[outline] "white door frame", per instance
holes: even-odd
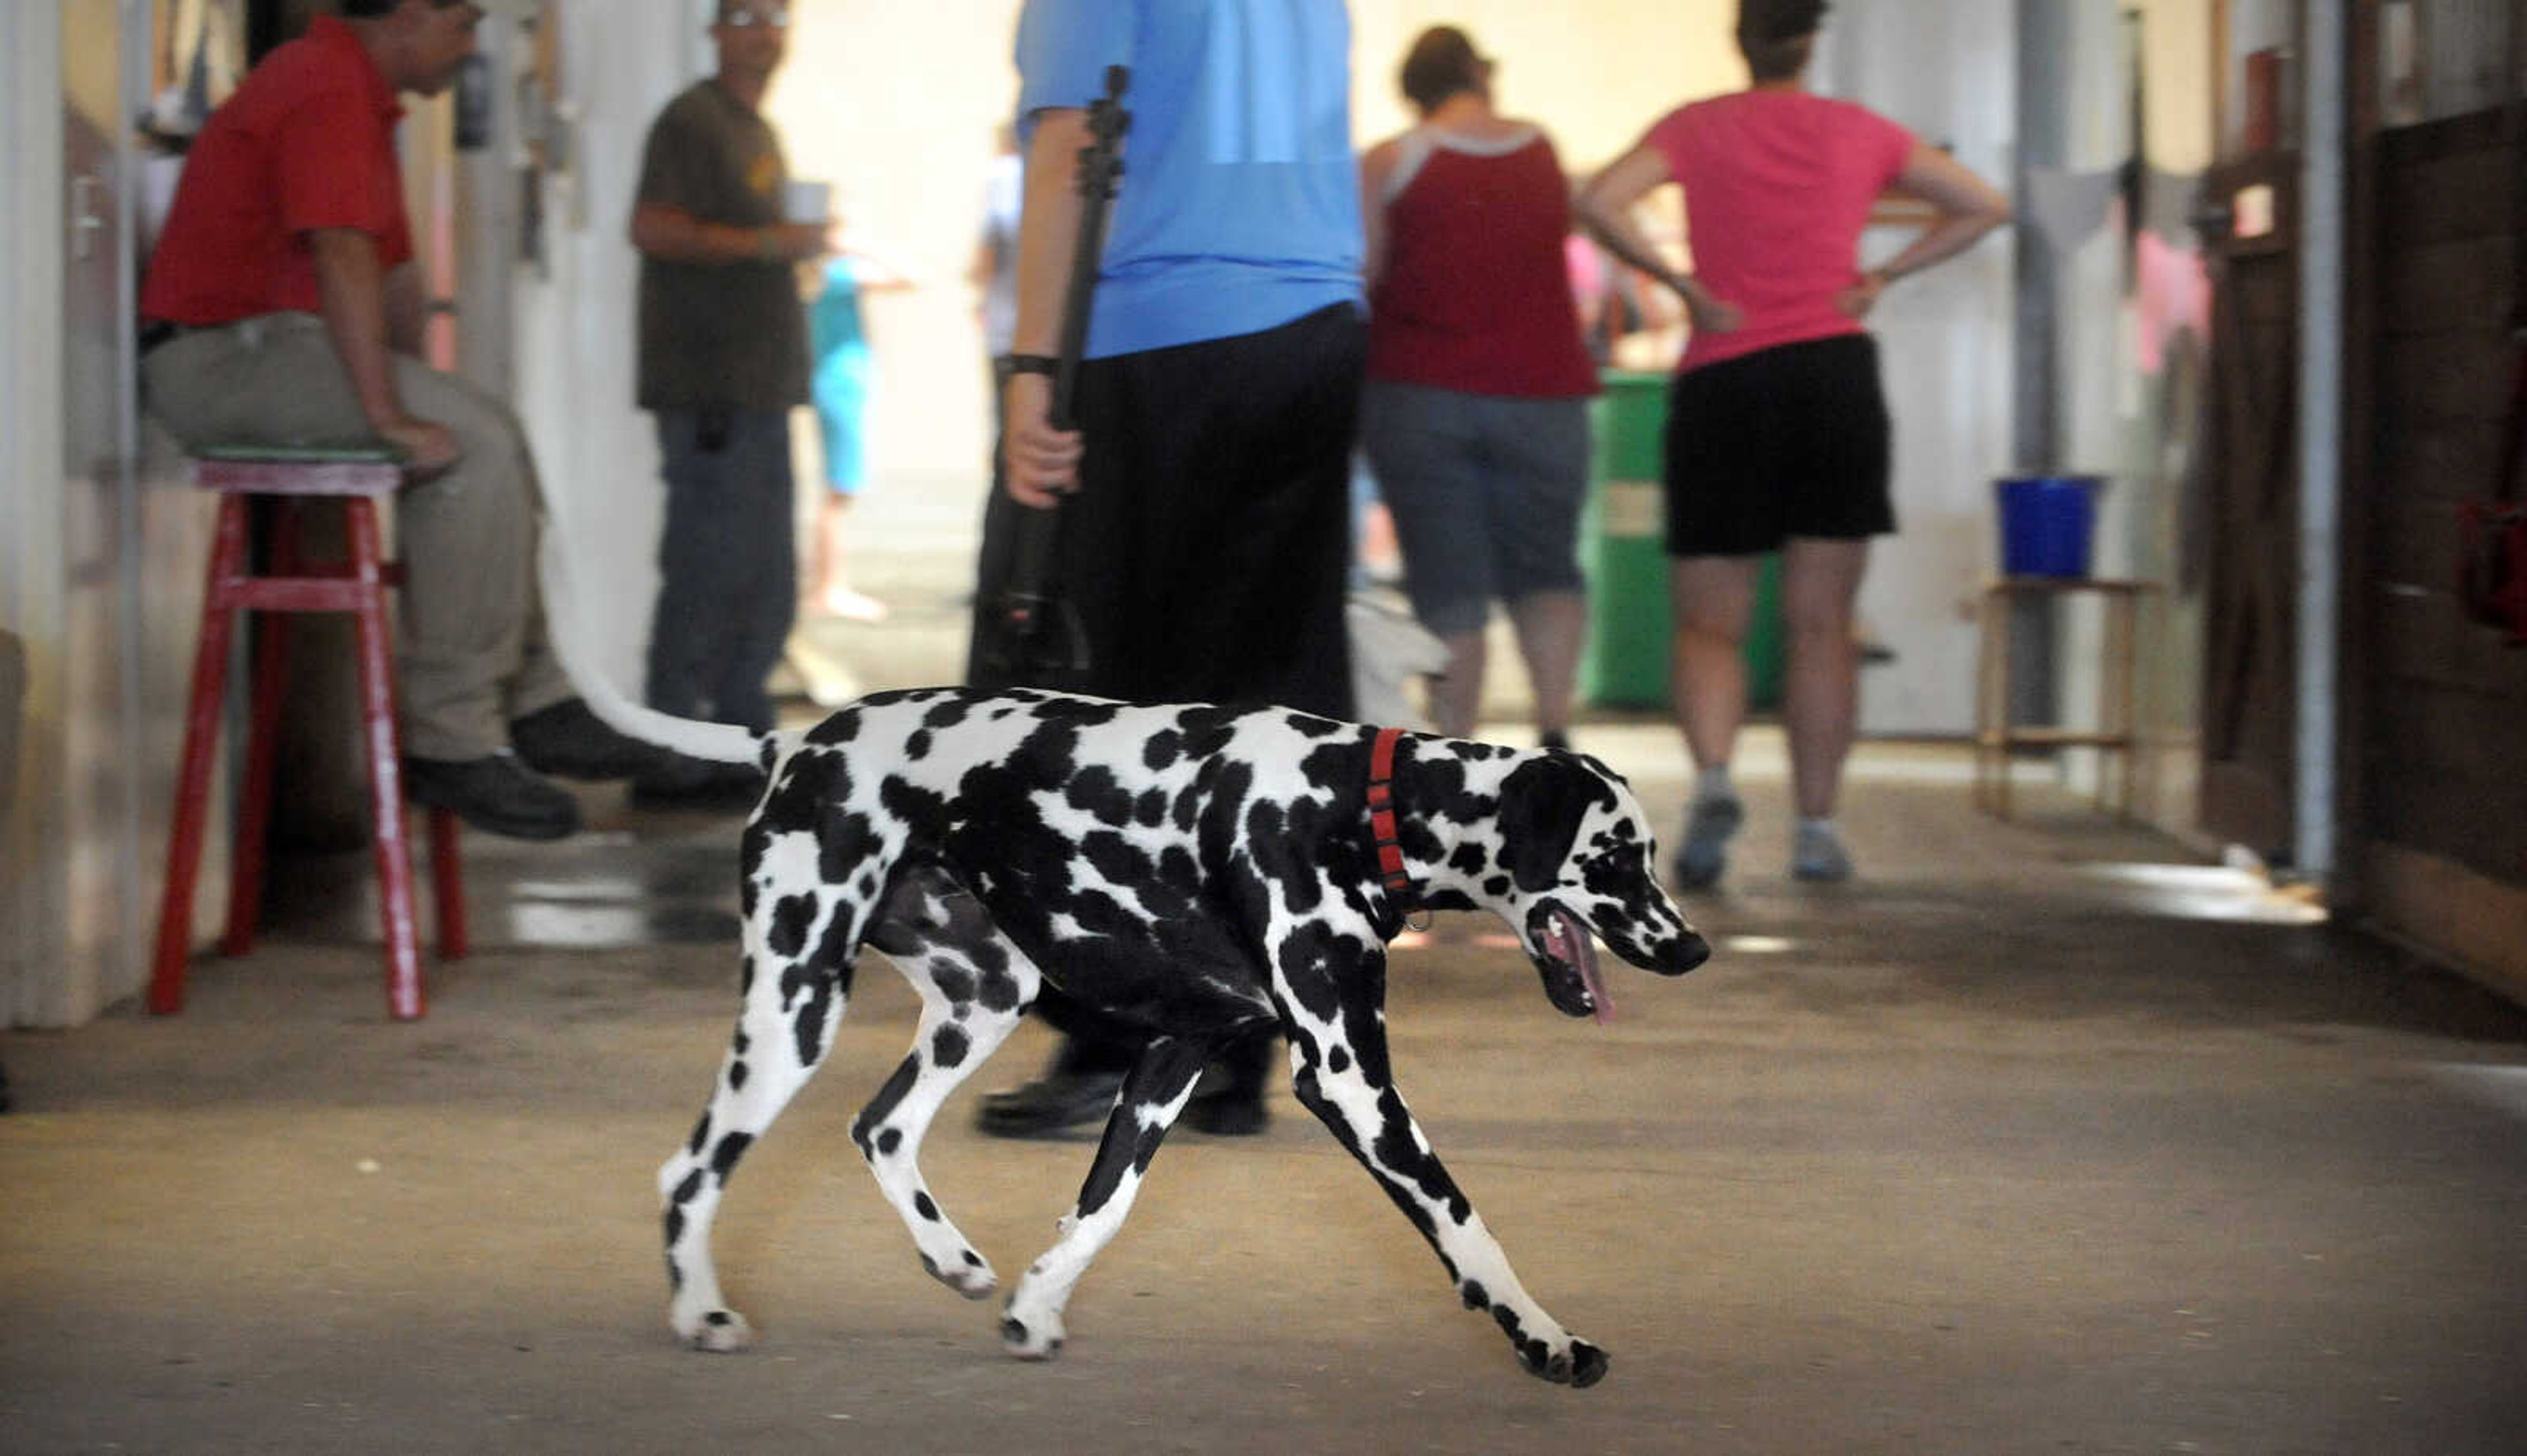
[[[63,921],[57,911],[66,884],[63,858],[52,832],[59,805],[34,769],[50,761],[62,725],[55,661],[66,632],[61,533],[64,482],[62,289],[64,285],[62,34],[59,5],[47,3],[0,5],[0,195],[12,199],[14,213],[0,237],[0,627],[23,640],[29,675],[16,762],[0,766],[0,1027],[56,998]]]

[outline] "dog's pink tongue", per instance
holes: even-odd
[[[1555,909],[1546,920],[1545,932],[1548,952],[1576,970],[1592,1003],[1592,1017],[1601,1027],[1615,1021],[1615,1009],[1606,986],[1599,974],[1593,940],[1583,926],[1569,912]]]

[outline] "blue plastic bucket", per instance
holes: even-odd
[[[2005,477],[1996,481],[2002,569],[2004,576],[2084,577],[2090,574],[2096,496],[2106,481],[2095,475]]]

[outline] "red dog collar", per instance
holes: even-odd
[[[1392,782],[1396,750],[1403,730],[1393,728],[1381,728],[1373,743],[1367,794],[1370,827],[1375,844],[1381,881],[1388,894],[1407,907],[1411,904],[1411,880],[1398,840]]]

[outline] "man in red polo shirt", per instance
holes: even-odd
[[[407,787],[414,802],[452,810],[482,829],[527,838],[559,838],[578,828],[577,801],[541,775],[621,778],[656,766],[659,754],[609,729],[582,702],[545,642],[535,572],[540,488],[523,429],[505,404],[419,361],[426,302],[414,255],[395,145],[399,92],[441,93],[474,47],[481,8],[461,0],[344,0],[341,19],[318,17],[301,38],[275,49],[209,120],[193,146],[141,292],[143,393],[152,414],[183,444],[397,445],[410,460],[396,524],[406,575],[397,633]]]

